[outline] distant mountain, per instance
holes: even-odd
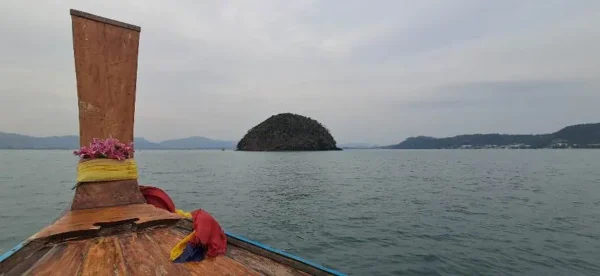
[[[66,136],[36,137],[12,133],[8,133],[0,132],[0,149],[75,149],[79,148],[79,136]],[[136,149],[221,149],[219,148],[231,149],[235,147],[235,142],[230,141],[218,140],[202,137],[192,137],[180,139],[168,140],[162,142],[156,143],[140,137],[134,137],[134,144]]]
[[[377,148],[378,146],[378,145],[366,143],[346,143],[344,144],[339,144],[338,146],[343,149],[364,149]]]
[[[6,133],[0,132],[0,148],[5,149],[47,149],[45,148],[54,149],[71,149],[76,148],[79,143],[79,136],[62,136],[40,137],[35,137],[23,135],[12,133]]]
[[[422,136],[408,138],[399,144],[383,147],[391,149],[440,149],[463,148],[563,148],[567,147],[574,148],[596,148],[600,147],[600,123],[582,124],[569,126],[550,134],[522,135],[494,134],[482,134],[462,135],[444,138],[438,138]]]
[[[139,137],[135,137],[134,140],[134,147],[137,149],[160,149],[163,147],[158,143],[152,142],[144,138]],[[77,144],[76,147],[78,147]]]
[[[222,149],[220,148],[230,149],[235,148],[236,143],[231,141],[217,140],[204,137],[195,136],[191,137],[179,139],[168,140],[160,142],[159,144],[162,148],[173,149],[193,149],[197,148],[210,149]]]

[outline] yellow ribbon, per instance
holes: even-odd
[[[88,182],[95,182],[106,181],[121,180],[138,179],[137,170],[137,166],[134,159],[119,160],[111,159],[92,159],[84,162],[80,162],[77,167],[77,183]]]
[[[174,260],[182,254],[186,247],[188,242],[192,239],[196,231],[192,231],[189,235],[182,239],[178,244],[174,246],[170,253],[170,260],[172,261]],[[189,212],[185,212],[177,208],[176,213],[186,218],[192,218],[192,214]]]
[[[189,212],[185,212],[179,209],[178,210],[177,208],[176,213],[186,218],[190,218],[190,219],[192,218],[192,214]]]

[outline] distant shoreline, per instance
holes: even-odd
[[[466,134],[449,137],[439,138],[424,136],[409,137],[400,143],[386,146],[366,143],[355,143],[337,144],[336,147],[345,150],[388,149],[549,149],[564,148],[595,149],[600,148],[600,123],[592,123],[567,126],[553,133],[543,134],[501,134],[497,133],[485,134]],[[0,149],[13,150],[75,150],[79,148],[79,137],[75,135],[39,137],[10,133],[0,132]],[[159,142],[153,142],[140,137],[134,137],[134,148],[140,150],[236,150],[237,143],[233,141],[221,140],[198,136],[193,136],[185,138],[167,140]]]
[[[410,137],[398,144],[382,147],[389,149],[535,149],[584,148],[589,149],[600,148],[600,123],[595,123],[591,124],[582,124],[567,126],[553,133],[545,134],[501,134],[497,133],[485,134],[472,134],[460,135],[451,137],[439,138],[424,136]]]
[[[224,149],[220,148],[140,148],[136,148],[135,151],[158,150],[163,151],[174,150],[216,150],[221,151]],[[76,148],[0,148],[0,150],[68,150],[72,151],[79,150]],[[235,151],[235,149],[231,148],[226,148],[223,150],[228,151]]]
[[[427,148],[416,148],[412,149],[406,148],[346,148],[335,152],[344,151],[355,151],[353,150],[362,151],[367,150],[380,151],[384,150],[403,151],[451,151],[449,150],[456,151],[456,150],[463,151],[488,150],[512,150],[510,151],[519,150],[526,151],[549,150],[598,150],[600,147],[581,147],[577,148]],[[146,148],[144,149],[136,149],[137,152],[143,151],[223,151],[223,149],[211,148],[192,148],[186,149],[182,148],[162,149]],[[73,151],[77,149],[55,148],[0,148],[0,150],[13,151],[25,150],[40,151]],[[276,153],[283,152],[323,152],[321,151],[261,151],[266,153],[272,152]],[[224,149],[224,151],[243,152],[232,148]]]

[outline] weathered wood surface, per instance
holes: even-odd
[[[56,245],[45,254],[31,269],[27,271],[27,274],[32,275],[77,275],[80,269],[82,262],[85,258],[85,255],[89,245],[87,241],[75,241],[73,242],[60,244]]]
[[[228,246],[227,256],[239,262],[245,266],[253,269],[259,272],[263,275],[293,275],[300,276],[311,275],[280,263],[268,258],[250,252],[244,249],[234,246]]]
[[[57,220],[52,224],[44,228],[29,239],[37,239],[72,232],[91,230],[100,230],[103,223],[109,225],[110,223],[130,221],[129,224],[133,223],[138,225],[155,222],[172,221],[176,222],[182,218],[179,215],[171,213],[165,210],[161,209],[149,204],[136,204],[103,208],[78,210],[73,210],[68,212],[62,217]]]
[[[118,139],[123,142],[131,142],[134,138],[134,121],[138,59],[138,52],[140,31],[139,27],[71,9],[73,43],[79,112],[80,146],[88,145],[95,138],[105,139],[111,137]],[[137,180],[127,181],[113,181],[97,183],[88,183],[78,186],[70,210],[115,206],[129,204],[146,203],[139,190]]]
[[[40,243],[29,243],[15,254],[9,258],[4,260],[0,264],[0,275],[22,275],[28,270],[35,265],[37,261],[44,257],[47,252],[52,248],[50,247],[44,246]]]
[[[119,27],[130,29],[134,31],[140,32],[141,31],[141,27],[127,23],[103,17],[85,12],[73,9],[71,9],[70,12],[71,15],[80,17],[96,21],[112,25]]]
[[[260,275],[279,275],[288,276],[311,275],[288,265],[296,261],[283,257],[271,252],[262,252],[266,255],[259,255],[235,245],[240,241],[235,244],[230,243],[235,240],[230,238],[228,240],[228,246],[226,254],[228,258],[232,259],[246,267],[260,273]],[[175,227],[169,228],[168,232],[159,235],[167,237],[174,235],[178,240],[184,237],[192,231],[193,231],[193,225],[189,219],[182,219]],[[256,250],[257,251],[262,249],[254,247],[253,245],[248,244],[247,246]],[[270,258],[277,255],[279,261]],[[321,273],[317,272],[318,275],[329,275],[325,273]]]
[[[118,239],[124,256],[126,256],[125,260],[129,273],[133,275],[180,275],[184,274],[184,270],[181,266],[177,266],[169,260],[156,244],[151,241],[144,233],[132,233],[130,234],[120,235]]]
[[[133,141],[134,119],[136,92],[136,83],[138,62],[139,32],[133,30],[83,17],[72,15],[73,46],[75,59],[75,67],[79,105],[80,145],[88,145],[95,138],[105,138],[112,137],[124,142]]]
[[[208,258],[200,262],[174,263],[169,260],[170,251],[180,240],[191,232],[185,230],[189,224],[182,223],[174,225],[157,227],[112,235],[79,240],[63,240],[36,247],[29,251],[26,247],[0,264],[0,275],[266,275],[299,276],[312,275],[272,259],[267,256],[261,256],[232,244],[228,244],[228,253],[212,258]],[[10,262],[14,258],[20,262]],[[37,239],[32,244],[43,239]]]
[[[89,248],[87,252],[86,258],[84,258],[80,275],[84,276],[88,275],[92,276],[97,275],[127,275],[127,268],[125,265],[125,260],[123,253],[116,237],[108,237],[106,238],[95,239],[89,242]]]
[[[71,206],[71,210],[77,210],[116,206],[130,204],[134,204],[147,203],[139,190],[139,186],[136,180],[120,180],[118,181],[113,181],[97,183],[83,183],[77,186],[76,191]]]
[[[317,275],[321,276],[330,275],[330,273],[317,268],[295,260],[288,258],[284,256],[256,246],[237,239],[232,237],[228,237],[228,245],[233,245],[247,251],[251,254],[261,256],[273,261],[279,263],[292,269],[298,271],[302,271],[310,274],[311,275]],[[242,262],[245,262],[249,265],[255,264],[256,262],[250,259],[246,259]]]

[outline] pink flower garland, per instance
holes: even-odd
[[[104,158],[111,159],[122,160],[130,158],[133,154],[134,150],[133,145],[133,141],[126,144],[119,142],[119,140],[113,138],[109,138],[105,140],[94,138],[92,142],[89,146],[83,146],[72,154],[78,156],[82,159],[89,159]]]

